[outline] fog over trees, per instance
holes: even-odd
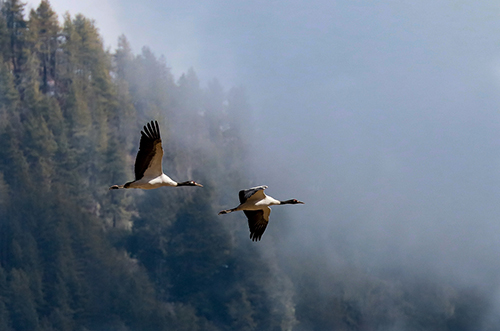
[[[499,322],[496,303],[486,287],[450,283],[444,280],[405,270],[382,269],[374,271],[351,260],[349,249],[339,241],[335,251],[317,253],[337,257],[333,268],[322,259],[284,249],[280,238],[287,235],[287,222],[278,222],[294,210],[274,210],[271,222],[261,242],[250,242],[245,216],[241,212],[218,218],[217,211],[237,203],[237,192],[258,180],[247,166],[248,146],[253,131],[246,116],[252,111],[243,87],[224,88],[215,78],[203,87],[192,69],[178,78],[173,76],[164,59],[145,46],[138,55],[133,52],[125,36],[120,37],[117,50],[105,50],[97,28],[92,20],[81,15],[64,15],[61,23],[47,0],[26,14],[22,1],[10,0],[1,2],[0,32],[0,330],[297,330],[495,330]],[[131,190],[107,191],[110,185],[133,180],[133,161],[137,151],[142,125],[153,119],[159,120],[163,140],[165,172],[175,180],[188,178],[204,184],[203,188],[163,188],[151,191]],[[280,192],[284,199],[301,198],[298,192]]]

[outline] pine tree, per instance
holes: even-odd
[[[129,73],[131,68],[132,62],[134,58],[130,45],[125,35],[121,35],[118,39],[118,47],[114,55],[115,66],[115,70],[116,75],[120,81],[126,82],[127,79],[131,78]]]
[[[116,90],[118,104],[112,108],[109,117],[109,126],[115,136],[119,137],[119,142],[124,150],[132,149],[132,145],[131,136],[126,133],[131,132],[137,129],[136,122],[137,116],[130,92],[130,86],[129,81],[132,77],[134,57],[126,37],[123,35],[118,38],[118,47],[113,57],[113,63],[114,83]]]
[[[19,119],[16,111],[19,104],[19,95],[15,87],[14,81],[14,77],[8,69],[7,65],[0,63],[0,134],[1,134],[9,122],[12,123],[19,123]]]
[[[10,296],[9,309],[14,330],[36,330],[38,326],[38,319],[35,302],[31,291],[28,277],[24,271],[16,269],[12,269],[10,273],[10,282],[9,280]]]
[[[7,280],[7,275],[5,271],[0,264],[0,330],[11,331],[11,323],[7,306],[7,302],[9,297],[8,285]]]
[[[10,37],[5,18],[3,12],[1,12],[0,19],[0,63],[3,63],[2,64],[10,59]]]
[[[25,4],[18,0],[8,0],[3,3],[2,10],[2,14],[4,15],[9,35],[9,50],[10,52],[9,57],[11,61],[12,69],[16,79],[21,72],[21,68],[24,63],[25,58],[24,55],[24,45],[26,34],[26,29],[27,25],[23,13]]]
[[[59,25],[57,15],[52,9],[48,0],[42,0],[39,6],[36,10],[31,10],[28,23],[30,34],[30,41],[33,45],[32,48],[38,57],[40,65],[41,89],[43,93],[53,92],[54,90],[56,74],[56,54],[58,47]]]

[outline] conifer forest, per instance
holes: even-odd
[[[242,212],[220,218],[217,211],[237,204],[237,191],[251,186],[247,164],[247,129],[241,115],[252,111],[244,87],[225,88],[215,79],[202,86],[193,69],[175,78],[163,59],[146,46],[134,55],[125,35],[121,36],[116,49],[106,50],[93,20],[82,15],[58,17],[46,0],[28,13],[20,0],[1,1],[0,30],[0,330],[70,331],[208,330],[495,330],[499,319],[492,313],[493,304],[481,289],[461,287],[434,279],[391,272],[372,273],[360,267],[343,263],[336,270],[322,269],[321,263],[290,255],[280,248],[278,232],[286,233],[286,222],[273,222],[274,231],[265,233],[266,250],[248,238],[248,226]],[[163,165],[166,173],[175,180],[194,179],[205,187],[162,188],[154,190],[108,190],[109,186],[134,180],[133,168],[142,126],[153,119],[160,123],[164,152]],[[273,213],[274,218],[284,218],[294,210],[284,208]]]

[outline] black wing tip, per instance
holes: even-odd
[[[256,236],[251,237],[253,236],[250,237],[253,242],[257,242],[261,240],[261,238]]]
[[[261,240],[261,238],[263,234],[264,233],[260,234],[254,233],[250,233],[250,238],[251,240],[256,242]]]
[[[155,140],[157,139],[161,139],[160,132],[159,124],[156,120],[152,120],[152,121],[143,126],[143,130],[141,131],[141,135],[144,136],[149,139]]]

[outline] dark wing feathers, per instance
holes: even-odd
[[[252,188],[239,191],[239,197],[240,203],[243,203],[259,191],[262,191],[268,187],[264,185],[262,186],[260,186]],[[262,198],[265,196],[263,195],[261,198]]]
[[[253,241],[259,241],[261,238],[267,226],[268,222],[264,218],[264,210],[257,210],[253,211],[247,210],[243,210],[248,219],[248,223],[250,231],[250,238]]]
[[[147,123],[147,126],[144,126],[143,131],[141,131],[141,136],[140,145],[138,153],[136,157],[135,166],[135,179],[138,180],[142,178],[146,170],[150,164],[156,152],[156,145],[161,142],[159,126],[157,121],[151,121],[151,123]]]
[[[239,198],[240,204],[245,202],[247,200],[248,196],[245,193],[249,190],[242,190],[240,191],[239,192]]]

